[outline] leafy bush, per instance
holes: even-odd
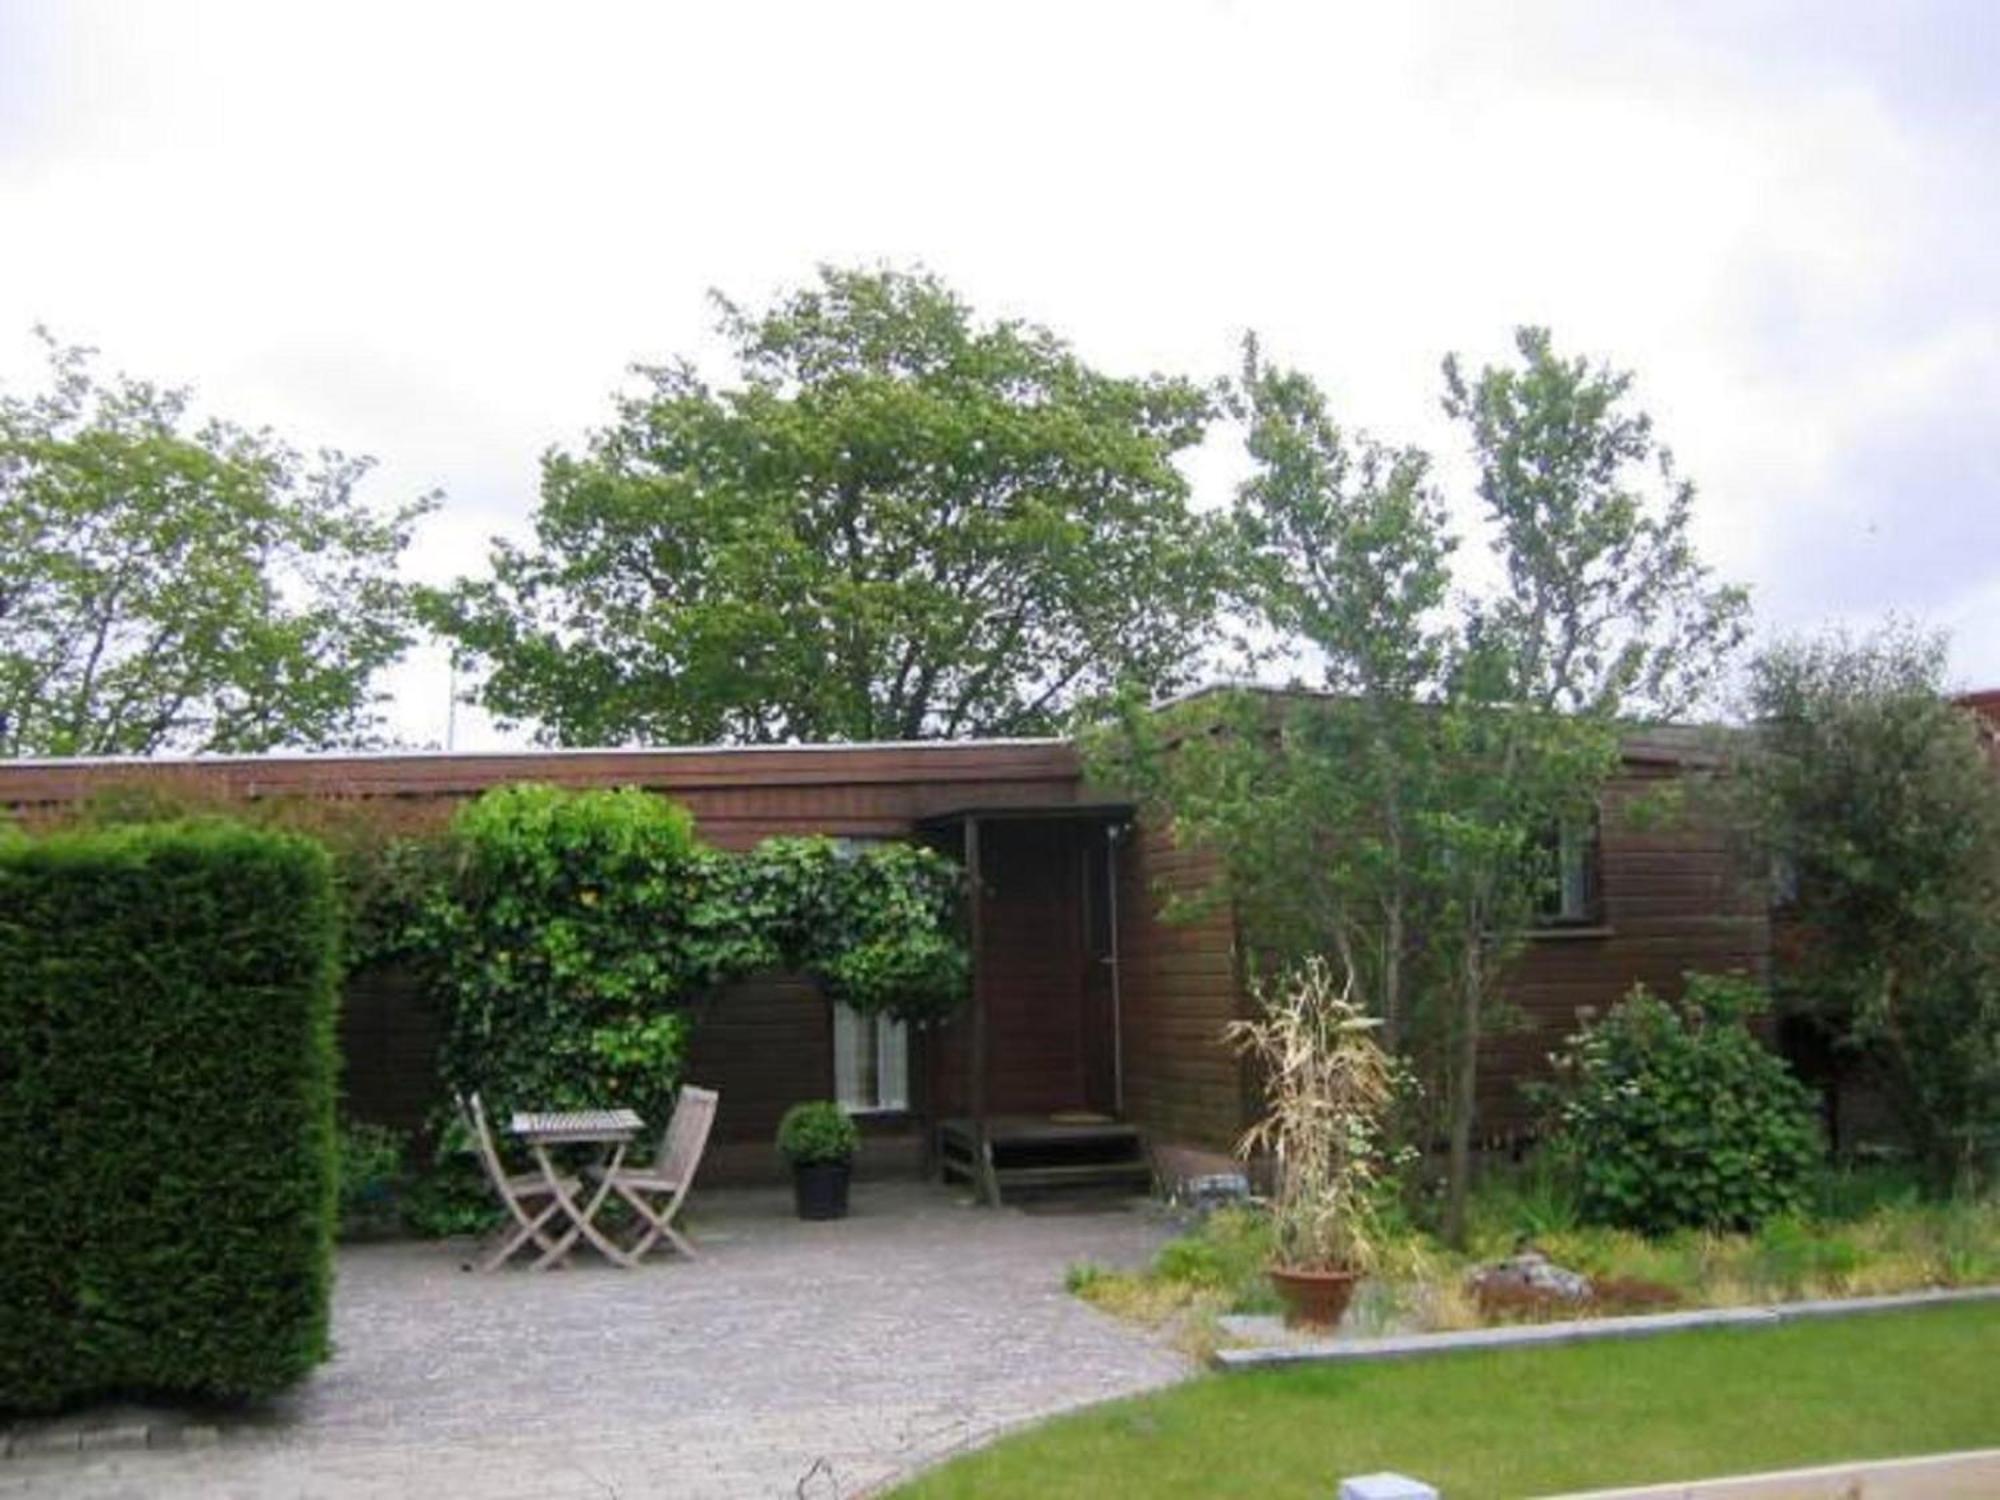
[[[1860,1267],[1864,1256],[1854,1240],[1796,1215],[1788,1214],[1768,1219],[1757,1235],[1754,1275],[1759,1282],[1796,1298],[1806,1286],[1817,1282],[1843,1283]]]
[[[834,907],[835,920],[809,935],[807,945],[796,954],[797,965],[819,976],[833,998],[863,1013],[883,1013],[908,1022],[941,1018],[970,991],[971,957],[959,933],[960,872],[944,856],[920,845],[892,842],[869,846],[845,866]]]
[[[744,939],[743,952],[760,954],[759,966],[787,967],[816,975],[833,998],[863,1013],[882,1013],[907,1022],[942,1018],[970,991],[970,956],[960,933],[960,871],[947,857],[920,845],[888,841],[850,852],[830,838],[773,837],[731,863],[728,894],[738,918],[754,936]]]
[[[942,1014],[966,992],[970,963],[957,928],[957,871],[942,855],[914,846],[886,843],[849,858],[831,839],[772,839],[747,855],[725,855],[698,842],[690,814],[667,799],[636,790],[571,792],[526,783],[492,790],[458,813],[450,876],[431,901],[423,936],[449,1001],[443,1070],[455,1089],[480,1091],[496,1117],[515,1107],[558,1108],[624,1104],[656,1122],[669,1116],[687,1046],[690,1001],[730,979],[766,969],[792,968],[820,975],[832,995],[859,1009],[912,1019]]]
[[[515,1108],[555,1109],[626,1105],[653,1121],[668,1117],[679,1078],[687,1021],[671,1008],[733,967],[728,920],[711,898],[705,867],[715,857],[697,842],[689,813],[665,799],[632,790],[567,793],[552,787],[524,784],[492,790],[461,810],[454,821],[455,867],[449,891],[433,904],[429,941],[439,956],[449,1002],[443,1061],[447,1079],[457,1090],[481,1092],[496,1119]]]
[[[338,1136],[339,1168],[339,1234],[344,1240],[392,1230],[398,1224],[399,1196],[405,1173],[405,1142],[402,1133],[388,1127],[364,1122],[342,1121]]]
[[[782,1118],[777,1133],[777,1149],[794,1167],[850,1161],[860,1145],[859,1131],[851,1118],[835,1103],[828,1101],[808,1101],[793,1105]]]
[[[337,1180],[333,1109],[337,904],[325,851],[306,839],[215,823],[141,826],[0,843],[0,1202],[0,1407],[38,1410],[117,1390],[258,1398],[294,1383],[325,1357]]]
[[[1804,1208],[1822,1152],[1809,1094],[1783,1062],[1753,1035],[1746,1022],[1765,1004],[1761,991],[1740,977],[1688,975],[1685,999],[1676,1008],[1639,987],[1600,1020],[1582,1029],[1557,1059],[1552,1152],[1578,1183],[1579,1208],[1586,1219],[1655,1235],[1682,1227],[1745,1229]]]
[[[1859,1065],[1897,1115],[1931,1189],[1944,1193],[2000,1179],[2000,788],[1977,715],[1950,700],[1946,640],[1894,625],[1862,641],[1839,636],[1777,647],[1757,660],[1749,681],[1759,732],[1743,741],[1744,773],[1725,779],[1742,825],[1756,832],[1794,874],[1794,920],[1801,934],[1776,970],[1780,1001],[1834,1047],[1832,1057]]]
[[[431,1160],[415,1176],[402,1196],[401,1217],[404,1226],[417,1235],[434,1238],[482,1234],[498,1226],[507,1218],[477,1157],[469,1133],[454,1114],[439,1129]]]

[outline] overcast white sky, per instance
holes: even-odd
[[[421,535],[411,571],[435,580],[479,567],[489,534],[521,530],[536,498],[537,455],[601,422],[631,360],[713,353],[707,287],[757,302],[827,260],[927,265],[984,311],[1047,322],[1107,369],[1222,373],[1246,327],[1322,381],[1348,423],[1456,454],[1437,405],[1441,354],[1499,357],[1514,323],[1551,323],[1561,344],[1636,369],[1643,401],[1702,491],[1700,536],[1721,573],[1752,584],[1762,630],[1788,631],[1899,612],[1952,630],[1963,684],[2000,683],[2000,3],[1570,4],[975,4],[98,4],[0,0],[0,381],[37,378],[32,322],[104,349],[106,364],[198,388],[202,408],[383,460],[369,491],[381,500],[440,486],[448,505]],[[444,738],[442,653],[429,651],[396,674],[395,728],[414,743]],[[1222,500],[1233,464],[1218,452],[1195,466],[1206,499]],[[492,742],[494,730],[461,712],[458,745]]]

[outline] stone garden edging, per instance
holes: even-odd
[[[1786,1322],[2000,1299],[2000,1285],[1842,1299],[1827,1299],[1744,1307],[1696,1309],[1681,1312],[1502,1326],[1451,1332],[1343,1340],[1333,1339],[1262,1347],[1221,1349],[1211,1359],[1215,1368],[1226,1371],[1310,1363],[1353,1363],[1413,1358],[1463,1351],[1505,1349],[1643,1337],[1705,1328],[1776,1326]]]

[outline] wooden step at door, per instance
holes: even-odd
[[[1073,1192],[1136,1194],[1149,1189],[1153,1176],[1142,1133],[1128,1123],[1114,1120],[1090,1121],[1010,1116],[989,1119],[982,1153],[977,1121],[951,1118],[939,1126],[937,1160],[942,1177],[977,1186],[990,1201],[1007,1201],[1009,1194]]]

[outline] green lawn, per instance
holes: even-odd
[[[1451,1500],[1542,1495],[1567,1490],[2000,1445],[2000,1304],[1978,1304],[1755,1329],[1710,1331],[1550,1349],[1464,1354],[1372,1366],[1320,1366],[1199,1378],[1160,1394],[1101,1406],[1033,1429],[932,1472],[895,1493],[904,1500],[950,1497],[1054,1497],[1331,1496],[1341,1476],[1392,1468],[1424,1478]]]

